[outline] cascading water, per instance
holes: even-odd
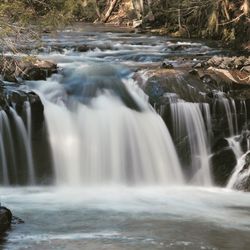
[[[188,103],[181,101],[173,102],[170,105],[171,113],[173,122],[174,132],[175,138],[187,138],[189,143],[192,169],[193,174],[191,182],[196,184],[203,185],[212,185],[212,180],[210,172],[210,166],[209,162],[210,152],[209,136],[207,131],[211,131],[211,121],[209,105],[207,104]],[[205,113],[205,117],[206,125],[203,118],[202,111]],[[207,124],[208,129],[205,129]]]
[[[8,185],[9,183],[8,169],[7,166],[6,155],[4,143],[3,138],[3,133],[0,133],[0,155],[2,170],[2,176],[3,184]],[[1,111],[0,120],[0,131],[3,131],[3,111]]]
[[[227,188],[241,190],[249,191],[250,177],[250,152],[248,151],[242,156],[238,159],[237,164],[233,173],[227,185]]]
[[[39,94],[44,104],[45,110],[45,116],[48,128],[56,175],[56,182],[60,184],[81,185],[127,184],[136,185],[159,185],[180,184],[184,182],[181,169],[171,137],[163,121],[147,102],[147,98],[137,86],[133,80],[125,77],[119,77],[120,69],[113,66],[105,66],[94,64],[90,66],[81,65],[74,72],[69,71],[63,79],[56,78],[37,84],[33,83],[33,86]],[[72,92],[72,83],[74,88],[77,92]]]
[[[234,100],[230,98],[226,98],[224,93],[222,92],[218,92],[216,93],[215,94],[216,98],[214,104],[214,109],[216,109],[217,105],[221,113],[223,113],[225,112],[228,125],[229,135],[232,136],[238,134],[238,127],[237,116],[237,112]]]
[[[0,149],[1,165],[0,163],[2,173],[1,174],[1,181],[4,185],[15,184],[20,184],[20,182],[31,184],[35,184],[35,173],[33,161],[31,144],[31,140],[25,127],[23,119],[18,115],[14,108],[10,107],[7,115],[6,111],[2,110],[0,112]],[[19,175],[25,175],[21,181]]]

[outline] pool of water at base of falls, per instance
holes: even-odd
[[[9,249],[13,250],[22,249],[61,249],[110,249],[118,250],[123,249],[140,250],[151,249],[248,249],[250,242],[249,236],[250,226],[249,216],[250,212],[250,194],[238,192],[225,189],[214,188],[184,187],[151,187],[131,188],[119,186],[115,187],[85,187],[76,188],[52,187],[0,188],[2,205],[7,204],[14,214],[24,220],[26,224],[14,225],[1,242],[2,249]]]

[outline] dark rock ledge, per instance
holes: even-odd
[[[12,219],[12,215],[11,211],[7,208],[2,206],[0,206],[0,236],[4,233],[10,228]]]
[[[21,224],[25,222],[21,219],[17,217],[12,215],[12,213],[9,209],[5,207],[0,205],[0,239],[2,234],[3,235],[6,231],[10,229],[11,225],[20,224]]]

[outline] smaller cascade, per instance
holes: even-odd
[[[240,136],[232,136],[234,137],[226,138],[226,139],[229,145],[229,146],[232,150],[234,154],[236,159],[239,159],[243,154],[243,153],[240,143]]]
[[[7,164],[6,155],[4,144],[3,137],[3,116],[1,111],[0,116],[0,166],[2,166],[1,178],[4,185],[9,185],[9,180]]]
[[[2,167],[3,171],[1,172],[5,172],[5,178],[3,178],[2,183],[6,185],[10,184],[9,183],[9,175],[10,175],[15,184],[17,181],[17,166],[16,161],[14,144],[9,119],[5,111],[1,109],[0,114],[0,130],[2,142],[1,145],[3,147],[1,150],[2,154],[5,150],[6,152],[5,156],[6,157],[1,157],[2,161]],[[6,174],[7,171],[12,173],[11,174]],[[6,162],[3,161],[4,158]],[[5,167],[6,165],[6,171],[5,169],[4,171]],[[8,170],[7,168],[8,165]]]
[[[170,106],[173,124],[174,130],[174,138],[187,138],[189,144],[191,159],[191,164],[193,172],[192,183],[200,185],[211,185],[212,181],[211,177],[210,170],[209,158],[210,154],[209,133],[212,133],[211,124],[211,119],[209,105],[207,104],[190,103],[179,100],[179,101],[171,103]],[[204,115],[205,118],[203,118],[203,113]]]
[[[29,140],[30,145],[33,146],[31,145],[32,143],[32,125],[31,118],[32,120],[31,113],[31,109],[30,102],[26,101],[24,103],[24,108],[26,115],[26,124],[27,132]]]
[[[229,132],[229,135],[232,136],[238,134],[238,130],[237,113],[235,102],[234,100],[230,98],[226,98],[224,92],[219,92],[215,93],[216,98],[214,104],[214,109],[215,111],[218,107],[219,109],[219,113],[223,113],[222,114],[225,112],[227,120]]]
[[[250,151],[247,151],[242,157],[238,159],[237,164],[233,173],[227,185],[227,188],[245,191],[250,191]]]
[[[33,160],[31,147],[29,138],[28,133],[25,127],[24,123],[22,119],[12,107],[10,107],[10,113],[14,122],[17,133],[19,138],[20,138],[26,159],[26,160],[28,171],[29,184],[35,184],[35,174]]]
[[[244,118],[244,123],[247,124],[247,118],[248,120],[247,114],[247,110],[246,101],[245,100],[241,100],[240,103],[240,113]]]

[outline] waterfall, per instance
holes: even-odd
[[[232,136],[234,137],[226,138],[226,139],[228,142],[229,146],[233,151],[236,159],[239,159],[243,154],[242,149],[240,144],[240,140],[239,136]]]
[[[29,184],[35,184],[35,173],[33,161],[32,152],[31,147],[29,141],[29,137],[23,121],[21,117],[18,115],[14,109],[10,107],[10,112],[14,121],[15,121],[15,125],[18,132],[18,135],[21,140],[23,145],[26,158],[26,161],[28,170],[28,174]]]
[[[147,102],[147,97],[132,79],[128,77],[120,77],[119,70],[111,66],[106,66],[105,72],[97,65],[90,67],[81,67],[81,72],[77,70],[70,73],[64,79],[56,78],[38,84],[32,83],[35,90],[40,96],[44,106],[44,113],[49,133],[49,137],[55,169],[56,183],[60,185],[111,185],[115,184],[138,185],[167,185],[184,183],[184,179],[172,139],[165,124],[162,119]],[[74,78],[74,88],[78,88],[78,92],[72,92],[72,78]]]
[[[31,145],[27,130],[22,119],[17,113],[14,108],[10,107],[8,111],[1,110],[0,113],[0,164],[2,173],[1,174],[1,182],[5,185],[24,183],[35,184],[35,173],[33,161],[32,156],[32,152]],[[26,177],[22,177],[25,175],[28,176],[28,182]]]
[[[24,104],[24,108],[26,115],[26,128],[29,141],[29,143],[32,149],[32,131],[31,110],[30,102],[29,101],[25,101]]]
[[[6,155],[4,143],[3,138],[3,132],[2,134],[3,128],[3,117],[2,112],[1,110],[0,119],[0,132],[1,130],[0,137],[0,156],[1,162],[0,160],[2,167],[2,180],[4,185],[8,185],[9,183],[8,169],[7,166]]]
[[[250,151],[248,151],[242,156],[238,159],[237,164],[233,173],[229,180],[228,185],[227,183],[227,188],[241,190],[248,190],[249,192],[250,174]]]
[[[216,92],[218,93],[215,93],[216,98],[214,104],[214,110],[217,106],[218,104],[220,111],[223,114],[225,112],[228,125],[229,133],[230,136],[234,136],[234,135],[238,134],[238,130],[237,113],[235,102],[232,98],[229,98],[229,99],[225,97],[225,93],[221,92]]]
[[[174,134],[175,138],[187,138],[189,143],[191,159],[191,163],[193,175],[191,182],[195,184],[204,185],[212,185],[212,180],[210,172],[210,166],[209,162],[210,152],[209,136],[208,132],[211,133],[211,121],[209,105],[207,104],[190,103],[179,100],[179,101],[171,103],[170,106],[173,123],[174,130]],[[205,114],[205,122],[202,114],[202,110]],[[208,129],[205,129],[207,125]]]

